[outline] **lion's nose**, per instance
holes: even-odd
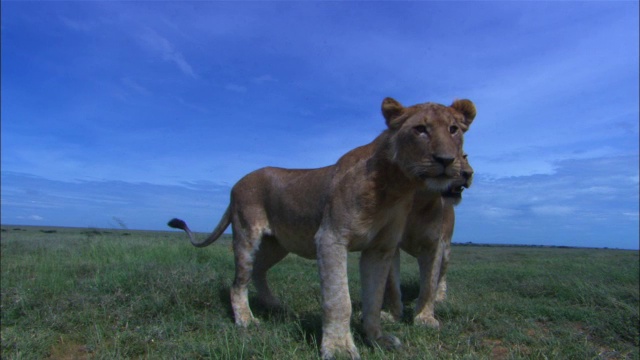
[[[464,169],[461,171],[461,175],[465,180],[465,184],[463,185],[465,188],[469,188],[470,187],[473,180],[473,176],[474,172],[473,169]]]
[[[455,159],[454,157],[447,155],[435,155],[433,156],[435,160],[436,161],[445,166],[445,167],[451,164]]]

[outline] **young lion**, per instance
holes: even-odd
[[[400,248],[418,259],[420,274],[420,289],[414,317],[414,323],[435,328],[439,328],[439,322],[435,319],[434,312],[435,302],[444,300],[446,293],[446,272],[448,265],[455,218],[454,206],[460,203],[463,189],[471,186],[474,171],[468,162],[466,154],[460,159],[462,167],[459,178],[455,180],[449,190],[441,193],[433,192],[427,189],[416,192],[411,213],[407,221]],[[402,317],[403,307],[401,300],[399,270],[400,254],[397,250],[389,276],[385,293],[385,303],[389,308],[392,317],[397,321]]]
[[[386,279],[417,189],[425,188],[440,192],[448,189],[461,170],[459,158],[462,133],[475,118],[475,107],[470,100],[457,100],[450,106],[427,103],[404,107],[394,99],[386,98],[381,105],[387,129],[369,144],[357,148],[342,156],[335,165],[317,169],[297,170],[267,167],[250,173],[232,187],[230,204],[218,225],[205,241],[197,242],[183,220],[173,219],[168,225],[185,230],[194,246],[202,247],[213,243],[228,225],[232,225],[236,274],[231,290],[231,299],[236,325],[245,326],[257,322],[250,310],[247,297],[248,285],[252,277],[260,298],[266,302],[278,303],[267,286],[266,272],[290,252],[306,258],[317,258],[322,289],[323,327],[321,354],[323,358],[332,358],[336,353],[345,352],[353,359],[360,358],[350,330],[351,303],[347,278],[347,252],[361,251],[360,265],[362,289],[363,327],[367,341],[389,348],[399,346],[400,342],[395,336],[382,333],[380,315]]]

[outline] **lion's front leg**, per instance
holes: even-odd
[[[347,267],[347,247],[335,240],[336,236],[324,234],[316,237],[316,242],[318,250],[318,262],[321,282],[323,309],[323,330],[321,346],[321,354],[323,359],[333,359],[337,353],[345,353],[352,359],[361,359],[354,343],[350,328],[350,323],[352,307],[348,288]]]
[[[440,275],[439,273],[440,278],[438,284],[436,299],[437,302],[443,302],[446,298],[447,287],[446,274],[449,262],[450,257],[451,245],[451,239],[449,238],[446,242],[445,246],[443,250],[443,254],[440,269]]]
[[[394,255],[386,285],[384,295],[384,301],[383,303],[390,313],[381,312],[382,319],[388,319],[391,321],[400,321],[403,313],[403,305],[401,300],[400,277],[400,250],[398,247]]]
[[[454,229],[455,219],[455,214],[453,206],[445,206],[444,211],[444,221],[442,239],[444,243],[442,247],[442,259],[440,269],[438,287],[436,298],[436,301],[440,302],[446,299],[447,286],[446,275],[451,253],[451,243]]]
[[[435,319],[434,310],[440,277],[440,273],[443,257],[443,252],[445,244],[441,241],[438,241],[436,246],[422,253],[417,257],[420,271],[420,291],[416,307],[416,314],[413,321],[417,324],[439,329],[440,323]]]
[[[447,296],[446,291],[447,293],[447,288],[446,275],[442,276],[440,281],[438,285],[438,288],[436,298],[436,302],[441,302],[445,300]]]
[[[360,268],[362,288],[362,297],[363,327],[368,341],[372,344],[376,344],[388,349],[393,349],[398,347],[402,344],[399,339],[392,335],[383,333],[381,328],[380,317],[382,305],[386,284],[391,266],[394,259],[397,249],[382,251],[379,249],[370,249],[362,252],[360,263]]]

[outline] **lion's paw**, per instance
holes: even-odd
[[[432,316],[416,316],[414,319],[414,324],[424,326],[435,329],[439,329],[440,328],[440,324],[438,320],[437,320]]]
[[[360,355],[354,343],[352,334],[348,330],[346,334],[342,331],[327,331],[327,329],[323,329],[323,338],[321,344],[321,356],[323,360],[328,359],[335,359],[336,357],[343,358],[345,356],[352,360],[360,360]]]
[[[251,318],[240,319],[236,319],[235,324],[240,327],[246,328],[252,325],[258,326],[259,324],[260,326],[260,321],[257,319],[253,317],[249,317]]]
[[[401,316],[396,316],[386,311],[381,311],[380,317],[382,322],[392,323],[399,322],[401,318]]]
[[[401,342],[396,336],[389,334],[383,334],[372,343],[386,350],[393,350],[397,349],[401,347]]]
[[[336,355],[340,355],[342,359],[342,355],[346,355],[349,359],[354,360],[361,360],[360,356],[357,349],[354,345],[347,345],[346,347],[332,346],[328,346],[328,344],[323,344],[321,352],[321,356],[323,360],[332,360],[336,359]]]

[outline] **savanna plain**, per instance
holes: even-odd
[[[229,236],[204,249],[193,248],[182,232],[146,232],[142,231],[30,227],[2,225],[1,241],[1,359],[318,359],[321,330],[320,284],[315,262],[291,255],[270,271],[269,279],[273,289],[285,306],[285,310],[273,311],[260,306],[251,294],[252,307],[261,325],[239,330],[234,324],[229,298],[229,288],[233,280],[234,265]],[[453,245],[448,275],[448,298],[436,306],[436,316],[442,325],[440,331],[411,324],[412,309],[419,290],[417,261],[403,253],[401,273],[405,319],[397,323],[384,323],[383,328],[403,340],[403,347],[393,352],[365,346],[358,319],[361,302],[357,252],[349,256],[349,283],[353,305],[352,329],[363,359],[639,359],[639,251],[600,249]]]

